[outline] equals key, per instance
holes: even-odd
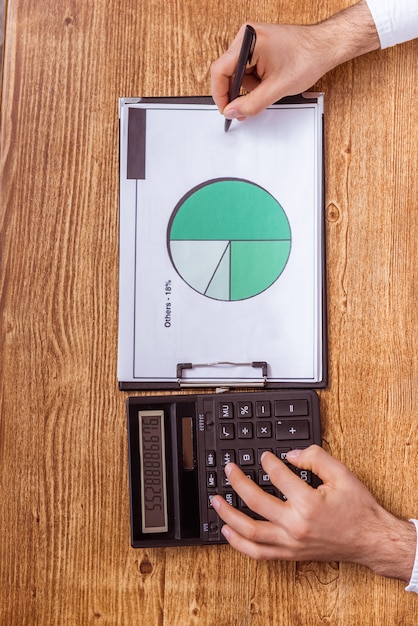
[[[309,414],[308,405],[308,401],[305,399],[298,399],[296,400],[276,400],[274,410],[275,408],[275,417],[281,417],[305,416]]]

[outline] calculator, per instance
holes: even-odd
[[[246,475],[264,490],[280,498],[286,499],[273,484],[261,465],[261,457],[264,451],[271,451],[286,463],[286,453],[292,449],[303,449],[314,443],[321,445],[319,398],[312,390],[273,391],[262,391],[129,397],[127,401],[131,526],[131,542],[133,547],[158,547],[217,544],[226,542],[221,532],[222,522],[212,506],[213,495],[220,494],[230,504],[254,518],[258,518],[234,492],[225,474],[225,466],[230,462],[236,462]],[[303,480],[314,488],[320,484],[319,479],[307,470],[288,465]]]

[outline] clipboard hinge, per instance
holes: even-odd
[[[267,374],[268,366],[266,361],[256,361],[245,363],[241,363],[222,361],[218,362],[192,364],[194,363],[181,363],[177,364],[177,381],[180,387],[212,387],[222,385],[222,390],[232,387],[254,386],[255,387],[265,387],[267,380]],[[262,375],[260,378],[226,379],[228,378],[192,379],[183,377],[183,370],[188,370],[201,367],[228,367],[226,366],[241,367],[250,367],[262,370]]]

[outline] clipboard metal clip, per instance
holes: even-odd
[[[256,361],[245,363],[241,363],[222,361],[209,363],[181,363],[177,364],[177,382],[181,388],[190,387],[213,387],[217,385],[223,385],[219,391],[223,391],[231,387],[241,387],[245,386],[258,387],[265,387],[267,382],[267,373],[268,367],[266,361]],[[189,370],[202,367],[229,367],[227,366],[238,367],[250,367],[262,370],[262,374],[260,378],[245,378],[237,379],[217,378],[215,377],[208,379],[191,378],[183,377],[183,370]]]

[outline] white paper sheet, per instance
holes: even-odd
[[[323,378],[322,241],[322,96],[312,103],[276,105],[242,124],[234,122],[229,132],[224,132],[223,119],[213,105],[121,102],[120,247],[120,293],[118,379],[123,382],[171,382],[177,380],[177,363],[209,364],[223,362],[240,364],[261,361],[268,363],[268,381],[315,384]],[[130,107],[146,109],[145,178],[127,180],[128,121]],[[247,365],[209,365],[182,371],[185,378],[222,384],[238,378],[245,383],[261,374]],[[265,240],[269,225],[266,216],[270,216],[274,225],[270,243]],[[260,215],[254,213],[254,198],[260,197]],[[223,190],[229,200],[223,205]],[[286,219],[290,232],[286,236]],[[190,224],[196,214],[196,224]]]

